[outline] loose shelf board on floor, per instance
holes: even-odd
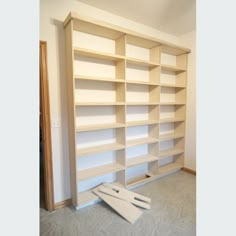
[[[73,204],[77,209],[99,199],[93,192],[93,188],[79,192],[78,187],[82,181],[89,180],[108,173],[119,173],[119,178],[112,181],[126,188],[132,188],[174,172],[182,168],[184,163],[178,162],[170,163],[164,166],[158,166],[159,160],[171,155],[184,155],[184,145],[176,145],[173,149],[159,150],[160,142],[171,139],[184,138],[187,66],[187,55],[191,50],[174,45],[149,36],[145,35],[104,22],[100,22],[71,12],[64,23],[66,38],[66,53],[68,85],[68,104],[69,140],[71,175],[71,188]],[[80,166],[76,164],[78,159],[88,160],[87,156],[106,152],[120,152],[125,154],[119,155],[118,162],[82,170]],[[115,132],[114,139],[105,144],[98,143],[83,146],[82,135],[95,132],[102,132],[100,131]],[[106,122],[101,115],[97,119],[96,123],[85,120],[91,116],[91,109],[109,109],[113,111],[114,119]],[[125,178],[128,169],[144,163],[150,166],[146,175],[130,179]],[[148,126],[148,135],[144,137],[128,138],[129,130],[137,126]],[[148,154],[135,155],[131,158],[127,158],[126,152],[127,148],[136,148],[140,145],[148,145]],[[160,95],[164,88],[175,90],[175,100],[163,102]],[[161,133],[158,126],[175,123],[184,123],[179,129],[176,124],[172,133]],[[176,76],[176,80],[161,80],[161,74],[164,70]],[[170,117],[165,117],[162,110],[169,106],[175,107],[174,115]],[[135,109],[140,116],[143,106],[148,107],[147,118],[134,118]],[[175,64],[163,61],[162,53],[170,54]],[[77,113],[83,117],[77,120]]]
[[[94,189],[93,192],[94,193],[109,205],[117,212],[123,217],[131,223],[135,223],[140,216],[142,215],[142,211],[137,208],[129,202],[124,200],[119,199],[101,192],[97,189]]]
[[[146,209],[150,209],[151,207],[150,208],[151,199],[140,194],[134,193],[116,185],[111,184],[107,183],[105,183],[101,185],[92,190],[92,192],[104,201],[123,217],[132,224],[135,223],[138,218],[142,215],[142,211],[135,206],[137,206]]]
[[[99,191],[112,196],[123,200],[128,201],[133,204],[137,206],[141,207],[145,209],[149,209],[151,208],[150,203],[151,203],[151,199],[140,194],[135,193],[124,189],[115,185],[105,183],[105,184],[102,185],[98,187],[98,191]]]

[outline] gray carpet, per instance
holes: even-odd
[[[98,236],[102,235],[111,236],[163,236],[191,236],[196,235],[196,177],[181,171],[170,175],[132,190],[151,198],[152,202],[151,206],[151,210],[142,210],[144,213],[133,225],[129,223],[103,202],[76,211],[71,207],[67,207],[50,213],[40,208],[40,235],[47,236],[73,236],[77,235],[84,236]]]

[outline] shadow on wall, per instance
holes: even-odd
[[[66,74],[65,43],[65,36],[63,22],[59,20],[55,19],[51,19],[51,23],[55,26],[57,34],[56,38],[57,44],[57,49],[58,55],[56,55],[58,68],[58,84],[59,92],[58,90],[60,102],[60,110],[61,126],[60,145],[61,149],[60,151],[62,158],[63,162],[63,166],[61,168],[61,176],[63,176],[62,180],[63,180],[62,192],[64,193],[68,193],[68,189],[67,189],[70,182],[69,155],[69,147],[68,130],[67,101],[67,78]],[[67,197],[70,197],[70,192],[69,190],[69,196]]]

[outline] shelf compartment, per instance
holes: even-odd
[[[110,105],[117,104],[124,104],[125,102],[125,83],[121,82],[100,81],[96,80],[97,81],[87,80],[76,80],[75,84],[74,97],[75,102],[74,100],[75,105],[99,105],[99,104],[103,105],[112,104]]]
[[[138,104],[140,105],[132,105],[126,106],[126,122],[127,126],[143,124],[149,124],[158,123],[159,117],[159,106],[155,105],[144,105]]]
[[[165,105],[160,105],[160,117],[159,122],[162,123],[167,123],[174,122],[183,121],[185,120],[186,106],[187,105],[181,104],[182,105],[178,104],[172,105],[167,104]]]
[[[128,84],[130,83],[126,84],[126,102],[129,103],[133,102],[140,103],[138,102],[145,103],[159,103],[160,100],[159,99],[160,87],[156,85],[150,85],[132,84]]]
[[[83,106],[81,107],[76,107],[75,114],[76,123],[76,127],[75,131],[78,132],[90,131],[95,130],[108,129],[112,129],[116,128],[125,127],[125,106],[98,106],[94,107],[88,106]],[[106,123],[100,123],[103,122],[106,121]]]
[[[126,128],[126,146],[128,147],[140,145],[145,144],[149,144],[158,142],[159,127],[157,124],[154,124],[150,125],[146,125],[130,127]],[[153,152],[152,149],[150,149],[149,152],[149,154],[156,156],[158,152]],[[149,146],[149,149],[150,148],[152,147]]]
[[[129,188],[135,187],[137,185],[141,185],[151,181],[155,179],[155,176],[151,174],[147,173],[149,174],[141,175],[137,177],[132,178],[127,181],[126,187]]]
[[[154,85],[158,85],[160,82],[160,70],[161,70],[159,66],[147,66],[139,64],[129,63],[131,62],[127,61],[126,66],[126,82],[130,84],[133,83],[133,84]]]
[[[144,61],[145,63],[149,62],[151,64],[155,65],[159,65],[160,61],[160,54],[161,50],[160,43],[155,42],[151,41],[135,36],[127,35],[126,38],[126,53],[127,59],[129,58],[139,61]]]
[[[76,145],[77,143],[76,149],[77,157],[81,157],[94,154],[99,153],[117,150],[123,149],[125,146],[125,128],[113,128],[111,129],[105,129],[82,132],[80,132],[76,133]]]
[[[75,46],[74,51],[75,55],[87,57],[90,57],[98,59],[107,60],[117,62],[125,59],[125,57],[123,56],[118,55],[109,53],[104,53],[92,50],[85,49],[76,47]]]
[[[108,29],[104,30],[105,28],[99,32],[95,29],[94,28],[94,32],[89,31],[89,29],[78,30],[76,29],[81,29],[81,27],[77,25],[72,32],[72,36],[73,44],[74,47],[77,47],[90,50],[98,51],[102,53],[110,53],[120,55],[125,55],[124,50],[122,52],[121,49],[122,47],[125,48],[125,43],[124,39],[122,42],[122,39],[126,36],[122,33],[117,32],[112,37],[110,36],[106,33],[104,35],[104,32],[112,32],[113,35],[115,31],[109,31]],[[74,22],[75,26],[76,22]]]
[[[126,161],[126,166],[129,167],[135,166],[138,165],[145,163],[152,162],[152,161],[156,161],[157,159],[157,157],[152,155],[144,155],[142,156],[141,156],[130,158]]]
[[[181,159],[181,164],[183,164],[184,149],[184,145],[185,141],[184,137],[180,137],[172,140],[168,140],[160,142],[159,148],[160,148],[159,154],[158,157],[159,155],[158,161],[159,159],[159,165],[164,165],[168,163],[172,162],[177,159],[178,159],[178,163]]]
[[[160,85],[163,87],[171,87],[182,88],[186,88],[187,86],[186,80],[187,76],[187,73],[185,72],[180,72],[176,73],[171,71],[166,71],[162,70],[160,74]]]
[[[112,82],[116,83],[119,82],[123,83],[126,81],[123,79],[110,78],[102,77],[89,76],[81,75],[76,75],[73,77],[77,80],[86,80],[99,81]]]
[[[176,122],[172,123],[168,123],[160,124],[159,128],[160,130],[160,132],[159,137],[160,141],[170,140],[172,139],[181,138],[185,136],[185,126],[184,122]]]
[[[139,185],[148,181],[151,181],[157,175],[158,171],[158,161],[154,160],[154,161],[142,164],[143,165],[134,166],[127,168],[126,174],[127,182],[126,180],[126,185],[128,188],[132,187],[136,185]]]
[[[161,90],[160,97],[160,105],[185,105],[186,103],[186,90],[185,88],[167,87],[161,87],[160,92]]]
[[[83,170],[77,171],[77,176],[78,176],[77,180],[79,181],[95,177],[111,173],[120,171],[124,169],[124,168],[125,167],[118,163],[111,163],[113,164],[102,165],[104,166],[95,167]]]
[[[75,19],[77,18],[73,16],[76,14],[72,13],[73,23],[73,30],[74,30],[102,37],[114,40],[118,39],[124,35],[124,32],[122,32],[109,28],[105,27],[101,25],[92,23],[85,20]],[[66,21],[65,21],[64,25],[68,22]]]

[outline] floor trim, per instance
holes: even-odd
[[[183,167],[182,170],[183,171],[185,172],[196,176],[196,171],[185,167]]]
[[[54,208],[57,209],[63,208],[72,204],[72,199],[66,199],[66,200],[59,202],[55,204],[54,203]]]

